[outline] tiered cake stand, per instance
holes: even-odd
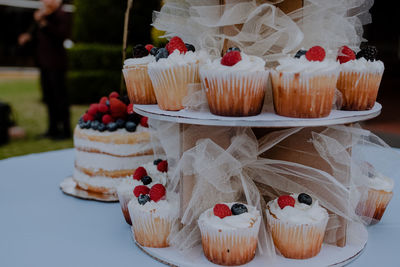
[[[160,110],[157,105],[135,105],[134,110],[141,115],[158,120],[179,123],[182,127],[189,124],[212,126],[243,127],[273,128],[304,127],[325,126],[339,124],[348,124],[373,118],[379,115],[382,107],[378,102],[372,109],[367,111],[347,111],[333,110],[328,117],[315,119],[300,119],[284,117],[277,115],[272,111],[265,111],[259,115],[250,117],[225,117],[213,115],[207,112],[185,110],[177,111],[168,111]],[[344,247],[324,244],[321,251],[317,256],[310,259],[302,260],[293,260],[278,256],[273,260],[264,255],[257,254],[253,260],[245,266],[344,266],[358,257],[362,252],[366,245],[368,237],[367,231],[363,225],[352,223],[347,230],[358,237],[357,239],[347,243]],[[201,246],[196,247],[184,255],[173,248],[151,248],[143,247],[136,243],[143,251],[159,261],[174,266],[217,266],[206,259],[202,252]],[[185,151],[188,147],[181,147],[181,152]]]

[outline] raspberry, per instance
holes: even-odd
[[[94,119],[94,118],[91,114],[85,113],[82,118],[83,118],[84,122],[91,121],[95,120]]]
[[[102,123],[107,125],[108,124],[112,122],[113,122],[113,118],[110,116],[112,115],[106,114],[104,115],[103,115],[102,119]]]
[[[171,39],[166,47],[170,55],[171,54],[177,49],[181,52],[179,53],[185,53],[187,52],[187,48],[185,44],[182,40],[182,39],[176,36]]]
[[[325,50],[320,46],[314,46],[307,51],[305,55],[307,59],[307,60],[312,61],[323,61],[323,60],[325,57]]]
[[[136,196],[134,197],[138,197],[143,194],[144,195],[148,194],[150,190],[147,186],[143,185],[139,185],[134,188],[133,193]]]
[[[110,112],[112,117],[117,118],[124,118],[126,115],[127,106],[120,100],[116,98],[110,98]]]
[[[216,204],[213,209],[214,215],[217,216],[222,219],[227,216],[231,216],[232,214],[231,209],[225,204]]]
[[[236,64],[238,62],[242,60],[241,55],[239,51],[238,51],[235,50],[225,54],[221,60],[221,64],[227,66],[232,66]]]
[[[167,172],[168,170],[168,162],[165,160],[162,161],[157,164],[157,170],[161,172]]]
[[[112,98],[118,98],[119,97],[119,93],[115,91],[114,91],[110,93],[109,96],[110,100]]]
[[[166,191],[165,187],[161,184],[156,184],[152,186],[149,193],[151,201],[157,202],[163,198],[165,196],[166,192]]]
[[[89,114],[93,116],[95,116],[97,114],[98,110],[98,104],[91,104],[89,108],[88,113]]]
[[[147,175],[147,172],[145,168],[143,167],[138,167],[135,171],[133,177],[134,180],[141,180],[141,178]]]
[[[356,55],[355,55],[354,51],[347,46],[343,46],[339,48],[337,59],[341,64],[348,62],[348,61],[356,59]]]
[[[98,111],[102,113],[107,113],[109,108],[108,107],[106,104],[98,104]]]
[[[146,44],[148,45],[145,45],[146,50],[149,52],[150,52],[152,48],[153,48],[155,47],[151,44]]]
[[[279,197],[277,202],[278,202],[279,207],[282,209],[286,207],[286,206],[290,206],[294,207],[295,205],[295,199],[292,197],[288,195],[284,195]]]
[[[142,125],[144,127],[148,128],[149,127],[148,122],[148,117],[142,117],[140,120],[140,125]]]
[[[108,98],[104,96],[104,97],[101,98],[99,102],[99,104],[106,104],[106,103],[108,99]]]
[[[129,104],[127,107],[127,113],[130,114],[134,114],[135,113],[133,109],[133,104]]]

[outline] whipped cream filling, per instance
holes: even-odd
[[[92,177],[85,174],[74,168],[73,176],[74,180],[78,183],[81,188],[87,189],[87,187],[85,184],[96,187],[103,187],[109,189],[110,193],[116,193],[116,189],[121,182],[121,181],[126,178],[113,178],[100,176]]]
[[[265,69],[265,62],[262,58],[245,54],[245,53],[241,52],[241,56],[242,60],[241,60],[234,65],[232,66],[226,66],[221,64],[221,58],[214,59],[213,61],[209,60],[208,59],[207,63],[201,66],[200,69],[204,70],[227,71],[244,71],[249,72],[260,71],[264,71]]]
[[[149,130],[149,129],[140,125],[137,126],[136,131],[132,133],[127,131],[123,128],[117,129],[117,130],[112,132],[110,131],[105,131],[101,132],[96,130],[90,129],[81,129],[78,124],[76,127],[80,128],[79,129],[79,131],[81,131],[86,134],[96,136],[109,136],[117,134],[120,135],[131,135],[137,132],[148,132]]]
[[[301,72],[304,73],[308,73],[335,72],[339,70],[340,63],[332,59],[326,59],[321,62],[319,61],[311,61],[307,60],[305,56],[298,58],[296,58],[289,56],[278,59],[279,64],[276,68],[276,71],[283,72],[297,73]]]
[[[136,65],[146,65],[152,62],[155,62],[155,58],[154,56],[149,54],[149,55],[146,56],[141,58],[130,58],[125,60],[123,68]]]
[[[133,198],[128,204],[129,211],[142,212],[150,213],[154,216],[159,217],[178,217],[179,211],[179,198],[178,194],[171,192],[166,192],[166,199],[159,200],[158,202],[151,201],[147,202],[143,205],[139,204],[137,198]]]
[[[358,58],[360,59],[351,60],[345,63],[341,64],[340,65],[340,70],[343,71],[367,72],[383,72],[384,70],[384,66],[383,62],[379,60],[375,61],[371,61],[367,60],[364,58]]]
[[[377,190],[382,190],[387,192],[391,192],[393,190],[394,184],[394,180],[388,177],[387,177],[380,173],[374,173],[376,174],[372,177],[368,178],[368,187]]]
[[[310,224],[319,222],[328,216],[327,210],[320,206],[318,200],[314,198],[312,204],[310,205],[305,204],[298,201],[298,194],[290,194],[295,200],[295,207],[287,206],[281,209],[278,204],[278,198],[268,203],[269,210],[265,211],[272,213],[277,218],[282,221],[297,224]]]
[[[214,227],[220,229],[226,229],[224,230],[231,229],[229,230],[240,228],[251,228],[255,224],[257,220],[260,220],[260,212],[254,207],[248,205],[244,205],[248,208],[248,212],[237,215],[227,216],[221,219],[220,217],[214,215],[213,208],[211,208],[203,212],[198,219],[199,223],[203,223]],[[234,204],[238,202],[234,202],[232,203],[224,203],[230,207]]]
[[[199,62],[200,60],[200,56],[199,58],[200,53],[189,51],[184,54],[179,52],[179,50],[176,50],[166,58],[160,58],[158,61],[152,62],[147,66],[150,68],[167,68],[175,66],[180,66],[188,64],[194,64]],[[203,53],[200,54],[203,55]]]

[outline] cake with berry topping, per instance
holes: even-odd
[[[343,104],[342,109],[349,110],[369,110],[374,106],[377,96],[384,69],[384,65],[382,61],[376,59],[377,51],[374,46],[364,46],[356,55],[353,50],[346,46],[342,46],[338,51],[337,59],[340,63],[340,74],[337,83],[337,89],[343,94]]]
[[[156,104],[157,102],[147,68],[148,64],[155,61],[155,56],[150,53],[153,46],[149,44],[145,46],[141,45],[136,45],[133,49],[133,58],[129,58],[124,61],[123,72],[124,77],[128,95],[131,103],[136,104]]]
[[[254,258],[257,246],[259,228],[261,221],[261,216],[259,211],[254,207],[240,203],[220,203],[203,212],[198,219],[198,223],[201,233],[203,251],[208,260],[216,264],[223,265],[241,265],[250,261]]]
[[[127,205],[131,199],[139,197],[142,191],[148,189],[147,193],[152,186],[157,183],[160,183],[165,186],[167,182],[168,178],[167,174],[168,168],[168,164],[166,160],[158,159],[151,162],[149,162],[137,168],[134,173],[125,179],[121,181],[117,188],[117,192],[122,211],[124,216],[127,223],[131,225],[131,221]]]
[[[169,246],[169,242],[168,238],[171,232],[177,229],[178,225],[179,202],[179,198],[178,194],[171,192],[166,192],[165,188],[162,184],[158,183],[151,186],[151,188],[144,186],[138,186],[133,190],[137,192],[138,197],[131,200],[128,205],[129,214],[130,214],[132,222],[132,228],[136,242],[143,246],[160,248]]]
[[[159,108],[165,110],[170,110],[175,111],[183,109],[183,100],[188,94],[188,85],[190,84],[199,83],[198,64],[199,66],[199,57],[193,46],[189,44],[185,44],[179,37],[173,37],[167,44],[165,48],[154,48],[151,53],[155,54],[156,61],[149,64],[148,67],[148,71],[154,90]]]
[[[332,59],[326,59],[326,54],[324,49],[319,46],[315,46],[307,50],[302,50],[296,53],[294,57],[288,56],[278,60],[279,64],[271,73],[274,106],[276,114],[288,117],[305,118],[314,118],[325,117],[329,115],[331,111],[335,93],[337,79],[339,74],[339,63]]]
[[[81,118],[74,132],[75,161],[73,177],[79,187],[90,191],[107,194],[116,194],[116,186],[127,176],[131,175],[135,170],[139,166],[153,160],[153,150],[148,129],[147,118],[134,113],[132,105],[126,97],[119,97],[118,93],[114,92],[109,95],[111,96],[101,98],[100,102],[95,104],[90,105],[89,109]]]
[[[207,97],[208,103],[211,113],[223,116],[251,116],[259,114],[262,109],[268,81],[269,73],[265,68],[265,61],[259,57],[247,55],[241,52],[239,48],[230,48],[225,55],[221,58],[216,59],[205,64],[200,67],[200,73],[201,81]]]
[[[326,227],[328,220],[328,214],[327,210],[320,206],[318,200],[314,199],[309,195],[304,192],[299,194],[285,195],[273,200],[268,203],[266,211],[268,228],[271,233],[275,246],[284,257],[296,259],[304,259],[316,256],[320,251],[323,241]]]

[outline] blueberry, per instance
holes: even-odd
[[[306,54],[307,50],[301,50],[297,51],[297,52],[294,57],[296,58],[300,58],[302,56]]]
[[[141,58],[147,56],[149,53],[147,49],[146,49],[144,45],[140,44],[136,45],[133,49],[133,58]]]
[[[125,123],[125,129],[129,132],[133,132],[135,131],[137,126],[134,122],[128,121]]]
[[[121,119],[117,119],[116,122],[118,128],[124,128],[125,126],[125,121],[124,120],[120,118]]]
[[[185,45],[188,51],[196,52],[195,51],[195,47],[191,44],[185,43]]]
[[[78,122],[80,125],[80,123],[84,122],[83,117],[83,116],[79,118]]]
[[[150,54],[154,56],[156,56],[159,49],[160,48],[154,47],[150,50]]]
[[[145,194],[141,194],[138,198],[138,201],[140,205],[144,205],[146,203],[150,201],[150,196],[146,194],[145,196]]]
[[[232,47],[228,48],[229,49],[225,52],[227,53],[233,51],[237,51],[241,52],[241,50],[239,48],[235,47]]]
[[[240,203],[236,203],[232,205],[231,210],[232,214],[235,215],[240,215],[240,214],[248,212],[248,210],[246,206]]]
[[[144,185],[147,185],[151,183],[152,182],[152,178],[149,176],[146,175],[142,177],[141,180]]]
[[[111,131],[112,132],[117,130],[118,128],[117,124],[114,122],[110,122],[107,126],[108,131]]]
[[[85,128],[86,123],[82,120],[79,120],[78,124],[81,129]]]
[[[83,127],[85,129],[89,129],[91,125],[91,121],[90,120],[86,122],[84,122]]]
[[[167,58],[169,55],[168,50],[165,48],[160,48],[157,53],[156,57],[156,61],[157,61],[161,58]]]
[[[110,101],[108,100],[106,100],[106,104],[109,108],[110,104]]]
[[[303,203],[307,205],[311,205],[312,203],[312,197],[305,193],[302,193],[298,195],[298,201],[301,203]]]
[[[153,161],[154,166],[155,165],[158,165],[162,160],[163,159],[157,159]]]
[[[100,123],[97,128],[98,131],[102,132],[106,130],[107,128],[107,127],[104,123]]]
[[[93,121],[92,121],[90,126],[93,130],[97,130],[100,123],[98,123],[100,122],[95,120]]]

